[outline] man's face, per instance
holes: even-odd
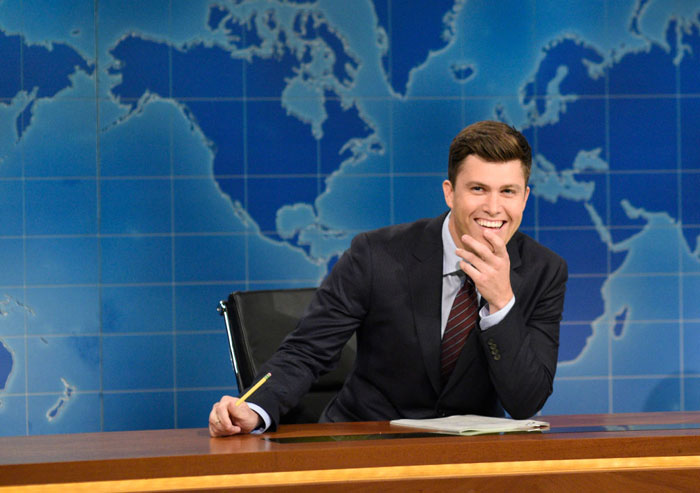
[[[459,169],[454,185],[448,180],[443,181],[443,189],[447,205],[452,211],[448,227],[457,247],[462,247],[461,236],[467,234],[490,247],[483,235],[484,230],[489,229],[497,233],[506,244],[519,227],[530,189],[526,185],[520,159],[504,162],[487,162],[478,156],[471,154],[463,162]]]

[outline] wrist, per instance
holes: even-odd
[[[500,297],[496,300],[492,302],[492,301],[487,300],[489,314],[495,313],[501,310],[506,307],[514,296],[512,292],[506,297]]]

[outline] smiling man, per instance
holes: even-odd
[[[489,312],[501,310],[513,297],[509,277],[509,257],[505,247],[519,228],[530,191],[527,185],[531,167],[531,153],[529,145],[523,135],[502,123],[486,121],[465,128],[452,142],[448,167],[448,179],[442,183],[446,203],[451,210],[448,221],[449,234],[458,248],[457,254],[464,259],[459,265],[475,284],[479,292],[489,303]]]
[[[261,370],[259,377],[271,371],[273,378],[240,407],[235,397],[225,396],[213,406],[208,420],[211,436],[275,429],[282,414],[293,408],[317,377],[335,366],[343,346],[354,332],[357,336],[357,360],[338,395],[327,406],[320,421],[359,421],[430,418],[455,414],[503,415],[506,410],[513,418],[527,418],[539,411],[552,391],[567,276],[565,261],[518,230],[529,193],[528,180],[531,167],[531,149],[523,135],[505,123],[486,121],[472,124],[457,135],[450,146],[447,178],[442,188],[449,211],[438,217],[359,234],[320,287],[298,326]]]

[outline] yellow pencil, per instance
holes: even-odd
[[[251,395],[263,384],[271,377],[271,373],[268,373],[263,377],[252,387],[237,401],[235,405],[237,406],[244,402]]]

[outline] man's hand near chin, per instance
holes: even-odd
[[[506,306],[514,296],[510,281],[510,259],[504,242],[498,234],[488,229],[484,229],[483,234],[485,244],[466,234],[461,237],[463,247],[456,250],[457,255],[465,260],[460,262],[460,267],[473,281],[480,294],[489,303],[489,313],[494,313]]]
[[[245,402],[238,406],[235,404],[240,399],[230,396],[223,396],[220,401],[214,404],[210,413],[209,420],[209,432],[212,437],[219,437],[233,435],[241,433],[249,433],[262,425],[262,418],[248,406]]]

